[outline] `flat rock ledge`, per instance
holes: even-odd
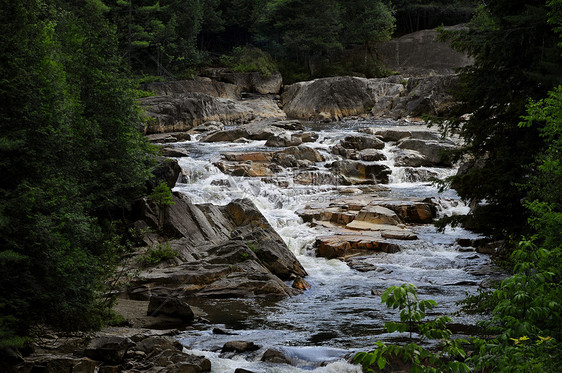
[[[424,224],[431,223],[437,213],[435,204],[431,199],[399,201],[381,198],[374,193],[343,197],[328,204],[309,205],[296,213],[305,221],[324,228],[329,232],[316,238],[314,245],[316,255],[330,259],[337,258],[348,258],[355,255],[379,252],[394,253],[399,251],[401,242],[419,239],[408,227],[409,224]]]

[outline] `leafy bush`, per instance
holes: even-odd
[[[400,310],[400,322],[385,322],[385,329],[389,332],[409,332],[409,342],[406,346],[396,345],[388,345],[379,341],[375,343],[376,349],[369,352],[360,352],[356,354],[353,360],[356,364],[361,364],[364,371],[369,372],[381,371],[393,360],[398,359],[411,366],[411,372],[470,372],[470,368],[465,363],[455,360],[458,356],[463,359],[467,356],[461,344],[469,342],[462,339],[450,339],[452,332],[446,328],[446,323],[452,321],[448,316],[442,316],[430,321],[421,321],[425,318],[426,312],[436,307],[437,303],[432,300],[419,300],[416,288],[413,284],[404,284],[390,287],[381,295],[381,301],[390,308]],[[427,339],[437,339],[441,340],[440,354],[433,353],[414,343],[413,333],[419,335],[420,342]]]
[[[149,249],[145,254],[138,258],[139,264],[143,267],[149,267],[157,264],[165,260],[171,259],[179,255],[178,253],[170,247],[169,243],[166,242],[165,244],[161,244],[154,248]]]
[[[263,76],[267,77],[278,71],[277,65],[271,56],[267,53],[258,48],[248,47],[235,47],[232,51],[230,56],[222,55],[220,61],[224,66],[232,69],[233,71],[242,73],[251,72],[258,72]]]

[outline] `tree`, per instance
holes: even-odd
[[[481,204],[474,212],[473,224],[476,229],[499,236],[505,236],[512,232],[522,233],[528,214],[520,203],[525,194],[520,185],[524,183],[529,175],[529,166],[538,152],[544,145],[539,135],[539,128],[519,127],[519,122],[529,98],[537,99],[545,96],[547,91],[562,81],[562,73],[559,68],[562,61],[557,45],[557,38],[548,22],[548,10],[543,1],[519,1],[492,1],[482,8],[467,30],[445,33],[452,37],[453,46],[474,57],[474,64],[463,69],[461,73],[462,88],[456,95],[461,104],[445,129],[458,131],[466,144],[457,155],[457,159],[468,160],[468,167],[452,178],[452,184],[462,198]],[[459,120],[460,114],[471,113],[470,120]]]
[[[293,59],[302,60],[309,68],[314,76],[314,62],[322,55],[342,49],[342,44],[340,38],[340,32],[342,28],[341,9],[339,3],[335,0],[322,1],[318,0],[307,1],[303,0],[271,0],[267,5],[262,22],[262,29],[283,47],[285,53]]]
[[[116,214],[143,193],[146,180],[150,174],[150,157],[147,143],[143,140],[139,131],[142,121],[129,80],[123,76],[114,31],[105,17],[107,7],[99,0],[70,1],[42,0],[19,1],[1,0],[3,11],[0,15],[1,38],[0,139],[0,290],[0,348],[23,345],[35,324],[44,324],[65,330],[87,330],[99,327],[108,304],[98,297],[114,248],[109,242],[114,234],[110,228]]]

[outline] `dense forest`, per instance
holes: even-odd
[[[560,371],[562,328],[562,163],[562,0],[427,1],[339,0],[78,0],[1,0],[0,56],[0,351],[26,347],[42,325],[61,330],[97,330],[110,316],[111,299],[100,296],[129,239],[125,217],[133,201],[149,192],[156,152],[141,135],[146,120],[136,101],[139,82],[191,78],[210,66],[222,66],[239,71],[260,71],[265,74],[279,69],[288,81],[356,72],[371,78],[387,74],[376,58],[376,44],[393,36],[426,28],[469,22],[466,29],[442,33],[454,47],[471,55],[475,62],[460,72],[462,87],[456,94],[459,104],[455,113],[441,123],[444,132],[459,133],[466,145],[454,156],[466,165],[448,182],[465,201],[482,202],[472,215],[454,221],[505,242],[504,265],[513,273],[494,290],[466,300],[466,309],[489,314],[486,337],[474,340],[470,359],[462,352],[457,355],[473,371],[507,371],[551,372]]]

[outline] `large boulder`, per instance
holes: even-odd
[[[111,364],[118,364],[122,362],[128,349],[134,345],[134,344],[129,338],[117,336],[101,336],[103,337],[94,338],[88,345],[84,351],[84,355],[89,358]]]
[[[446,142],[430,140],[424,140],[407,138],[401,140],[398,144],[398,148],[406,151],[398,156],[398,165],[403,166],[409,166],[413,167],[420,166],[439,166],[452,167],[452,161],[449,153],[456,148],[456,145]]]
[[[375,105],[378,95],[383,94],[388,90],[387,80],[373,81],[363,78],[346,76],[317,79],[312,81],[296,83],[286,87],[281,97],[284,111],[290,117],[308,120],[338,120],[350,116],[365,114]],[[390,83],[392,87],[396,83]]]
[[[388,184],[391,171],[388,166],[380,164],[369,164],[358,161],[348,160],[340,160],[332,163],[331,168],[335,173],[343,178],[342,182],[349,184]]]
[[[210,204],[196,205],[180,194],[173,194],[174,205],[162,207],[145,200],[139,216],[156,232],[161,232],[168,240],[168,244],[177,254],[175,261],[140,271],[137,277],[131,281],[129,292],[131,298],[141,300],[198,296],[221,298],[230,297],[284,297],[296,294],[297,290],[291,288],[281,280],[308,275],[295,256],[261,213],[251,201],[244,199],[236,200],[225,206],[215,206]],[[168,312],[169,317],[178,312],[176,306],[173,312]],[[165,301],[163,306],[176,304]],[[155,309],[163,312],[156,304]]]
[[[251,109],[231,99],[219,98],[202,93],[191,92],[179,95],[171,96],[160,96],[144,98],[140,100],[140,105],[144,107],[148,116],[151,118],[146,129],[146,134],[168,132],[187,131],[194,127],[209,121],[216,121],[228,124],[238,124],[247,122],[256,117]]]

